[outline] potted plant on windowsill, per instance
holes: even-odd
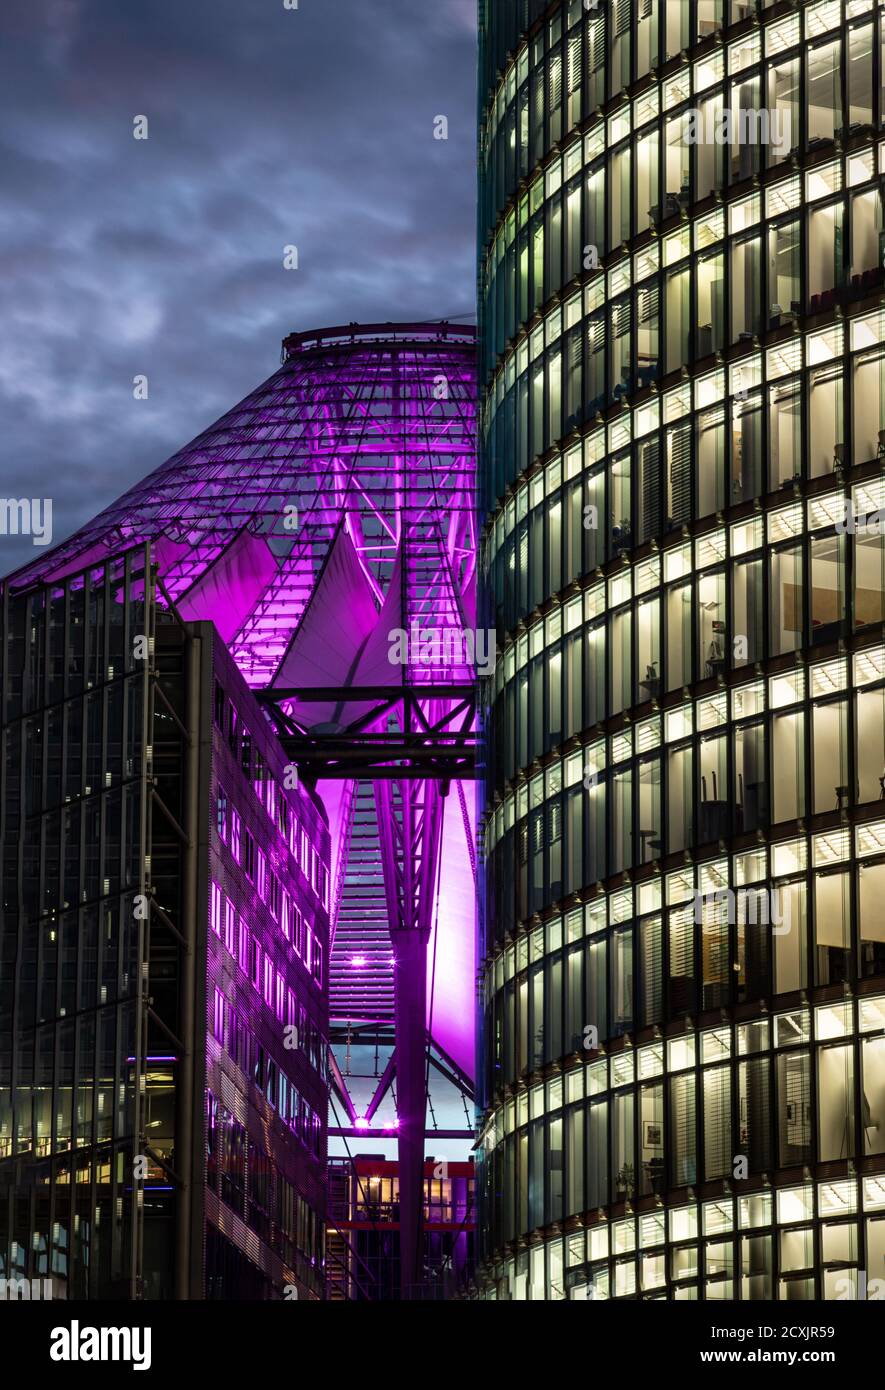
[[[633,1165],[628,1163],[621,1168],[616,1177],[616,1184],[618,1200],[628,1200],[632,1197],[634,1189],[634,1170]]]

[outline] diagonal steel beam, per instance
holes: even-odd
[[[365,1119],[370,1122],[384,1098],[392,1083],[395,1073],[395,1051],[389,1059],[381,1076],[365,1115]]]
[[[375,787],[388,918],[395,959],[395,1063],[397,1080],[401,1285],[402,1298],[410,1298],[420,1280],[420,1260],[423,1235],[423,1174],[425,1121],[427,1094],[426,1035],[427,950],[432,926],[442,835],[443,798],[438,782],[377,782]]]

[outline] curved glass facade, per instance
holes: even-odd
[[[885,169],[885,11],[870,0],[831,0],[786,7],[718,0],[509,1],[481,5],[480,265],[485,594],[501,651],[486,693],[480,1185],[487,1296],[526,1298],[808,1299],[861,1297],[885,1267],[885,324],[881,174]]]

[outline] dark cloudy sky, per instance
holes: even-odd
[[[474,299],[475,0],[300,0],[297,12],[280,0],[0,0],[0,497],[52,497],[54,543],[63,538],[271,374],[286,332],[352,320],[425,319],[471,313]],[[34,557],[31,542],[0,537],[0,574]],[[133,376],[148,376],[149,400],[133,400]],[[284,246],[298,246],[299,270],[283,270]],[[133,139],[133,119],[147,115],[149,139]],[[448,118],[448,141],[434,140],[434,117]]]

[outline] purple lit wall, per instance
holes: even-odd
[[[212,740],[209,826],[206,997],[206,1221],[249,1257],[258,1236],[265,1244],[260,1263],[277,1289],[293,1283],[314,1297],[322,1291],[322,1241],[325,1210],[328,1009],[325,976],[328,961],[330,840],[322,807],[303,786],[287,787],[283,755],[255,700],[219,638],[213,643]],[[243,1144],[249,1146],[251,1173],[272,1174],[285,1221],[263,1220],[251,1189],[245,1205],[233,1176]]]

